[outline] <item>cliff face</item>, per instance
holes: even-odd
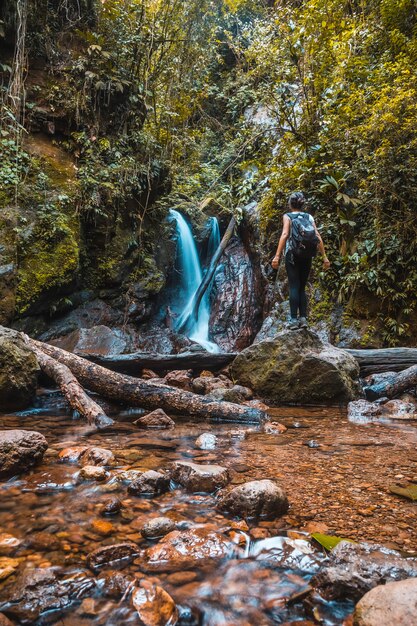
[[[99,57],[100,46],[92,44],[88,29],[94,21],[93,2],[68,4],[65,17],[41,1],[37,12],[29,10],[25,18],[27,66],[22,76],[25,109],[14,110],[8,94],[2,93],[7,115],[2,116],[1,152],[3,156],[2,183],[0,191],[0,324],[14,324],[36,334],[44,331],[53,319],[77,307],[99,299],[122,314],[125,323],[145,321],[151,314],[158,294],[164,286],[172,258],[171,230],[165,222],[165,210],[156,208],[155,201],[169,189],[168,171],[155,154],[151,163],[141,134],[146,117],[146,109],[142,99],[136,98],[130,85],[115,82],[99,85],[98,76],[108,56]],[[4,25],[4,37],[0,39],[0,55],[5,61],[3,77],[17,64],[13,56],[20,45],[17,38],[17,18],[11,3],[5,2],[0,15]],[[51,15],[55,16],[45,31],[43,20]]]

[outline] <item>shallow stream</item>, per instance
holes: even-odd
[[[358,540],[376,541],[411,554],[417,551],[416,505],[390,493],[387,485],[416,480],[417,430],[414,423],[390,423],[350,424],[342,408],[285,408],[272,410],[271,418],[288,426],[284,434],[265,434],[257,427],[199,422],[176,418],[176,429],[164,431],[134,430],[130,423],[137,416],[124,413],[118,430],[93,434],[85,423],[54,410],[31,411],[23,416],[1,416],[2,428],[21,428],[43,432],[50,446],[41,465],[19,478],[0,483],[0,533],[9,533],[22,542],[12,556],[20,561],[18,568],[62,566],[59,576],[64,579],[80,569],[86,571],[86,555],[99,546],[129,541],[139,544],[138,557],[121,571],[139,579],[143,574],[162,586],[173,597],[180,609],[180,624],[262,626],[309,619],[318,624],[341,625],[355,606],[351,600],[328,602],[307,586],[313,574],[326,565],[326,554],[309,539],[309,532],[323,532]],[[278,481],[288,494],[290,509],[287,515],[273,522],[243,523],[215,512],[216,496],[186,493],[181,487],[152,499],[130,496],[124,483],[115,478],[122,469],[162,469],[179,459],[226,466],[231,470],[233,485],[254,479],[272,478]],[[155,543],[142,537],[139,530],[148,519],[161,516],[170,517],[181,530],[196,525],[217,531],[237,546],[227,558],[195,560],[191,566],[178,568],[175,563],[149,572],[141,553]],[[106,567],[92,575],[99,584],[60,612],[46,612],[34,623],[74,626],[141,624],[127,593],[118,598],[110,592],[115,583],[105,573],[114,568]],[[106,482],[77,482],[78,466],[57,463],[60,449],[76,445],[100,446],[111,450],[117,459]],[[196,449],[195,439],[205,431],[217,435],[217,446],[212,450]],[[118,496],[123,506],[119,514],[103,517],[102,506],[111,496]],[[0,583],[0,594],[3,600],[14,579],[14,575]]]

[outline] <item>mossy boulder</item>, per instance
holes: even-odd
[[[278,334],[272,339],[265,340],[251,346],[240,353],[232,364],[232,375],[235,381],[253,389],[256,394],[272,403],[347,402],[360,396],[359,369],[357,361],[346,352],[322,341],[317,334],[305,329],[294,331],[284,331]]]
[[[33,353],[24,343],[19,333],[10,329],[0,326],[0,411],[15,411],[29,406],[32,401],[36,391],[37,379],[39,368],[37,361]]]
[[[17,311],[20,315],[46,310],[49,301],[50,305],[62,291],[69,288],[75,282],[79,267],[79,238],[77,222],[61,214],[58,224],[50,231],[44,231],[42,223],[36,223],[28,233],[26,237],[22,236],[22,242],[20,246],[20,258],[17,276],[17,288],[16,297]]]

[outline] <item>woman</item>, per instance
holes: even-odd
[[[283,228],[276,254],[271,264],[274,269],[278,269],[283,251],[285,246],[285,265],[288,277],[291,318],[287,327],[292,330],[307,327],[307,299],[305,290],[311,268],[312,260],[318,248],[323,258],[323,265],[326,270],[330,267],[330,262],[326,255],[323,242],[313,217],[304,211],[305,197],[301,192],[295,192],[289,198],[289,212],[283,216]]]

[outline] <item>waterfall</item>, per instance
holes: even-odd
[[[178,211],[171,209],[170,213],[175,221],[178,236],[177,259],[177,269],[179,273],[179,291],[177,299],[172,308],[177,316],[175,327],[180,329],[187,320],[186,333],[189,338],[203,346],[208,352],[219,352],[218,346],[209,340],[209,320],[210,314],[209,289],[205,294],[201,302],[197,321],[190,318],[192,310],[194,297],[203,278],[201,265],[196,246],[190,227],[185,219]],[[219,239],[218,223],[216,218],[211,218],[211,231],[209,243],[209,251]]]

